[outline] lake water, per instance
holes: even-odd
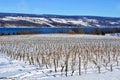
[[[67,32],[71,30],[75,30],[80,29],[80,28],[0,28],[0,34],[5,33],[13,34],[16,33],[20,31],[35,31],[35,32],[44,34],[51,33],[62,33]],[[105,29],[108,31],[106,32],[111,32],[115,29],[113,28],[98,28],[89,27],[85,28],[81,28],[82,29],[87,33],[89,33],[95,29],[99,29],[97,30],[102,31]],[[120,31],[120,28],[119,29]],[[117,30],[118,30],[118,29],[117,28]]]

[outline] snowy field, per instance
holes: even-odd
[[[79,35],[59,34],[42,34],[40,35],[29,35],[9,36],[1,36],[0,39],[0,80],[51,80],[99,80],[120,80],[120,38],[118,37],[106,36],[86,35]]]
[[[106,36],[115,36],[120,37],[120,33],[114,33],[110,34],[106,34]]]

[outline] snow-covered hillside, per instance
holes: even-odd
[[[1,12],[0,17],[0,27],[120,27],[120,18],[103,17],[91,16],[68,16],[52,15],[33,15],[27,14],[29,15],[25,14],[27,15],[21,14],[2,14]]]

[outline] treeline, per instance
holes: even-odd
[[[87,32],[84,30],[79,28],[79,29],[70,30],[70,31],[66,33],[71,34],[90,34],[101,35],[105,35],[106,33],[106,31],[100,31],[97,29],[95,29],[89,32]]]
[[[120,28],[95,28],[91,30],[88,31],[83,28],[77,28],[72,30],[71,30],[68,32],[66,33],[71,34],[91,34],[100,35],[104,35],[108,33],[120,33]]]

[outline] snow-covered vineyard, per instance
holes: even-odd
[[[29,80],[36,80],[44,79],[48,80],[51,79],[51,80],[55,79],[59,80],[66,79],[70,80],[77,78],[81,80],[111,80],[120,80],[120,76],[119,78],[120,72],[120,38],[118,37],[103,36],[89,35],[79,35],[59,34],[43,34],[39,35],[29,35],[9,36],[1,36],[0,39],[0,79],[4,79]]]

